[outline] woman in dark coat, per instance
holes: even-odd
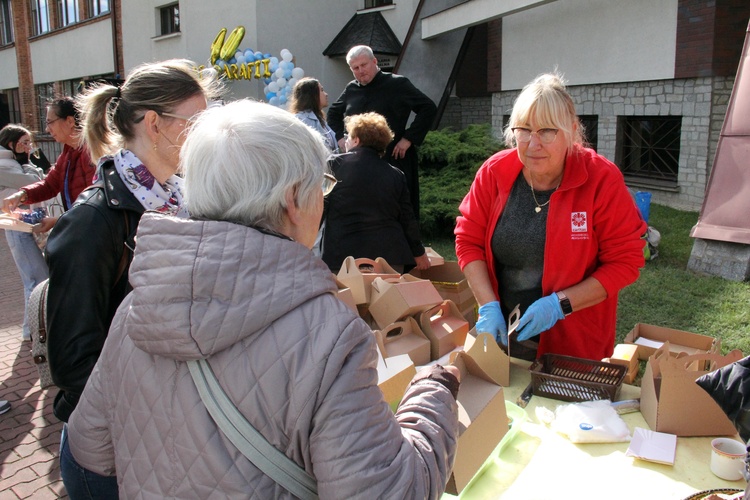
[[[331,169],[339,182],[327,199],[326,223],[324,236],[323,259],[332,271],[336,272],[346,257],[384,258],[394,269],[412,268],[427,269],[430,265],[421,241],[416,217],[411,206],[409,193],[404,174],[381,157],[394,136],[383,116],[375,112],[346,117],[345,126],[347,131],[346,144],[347,153],[339,156],[331,162]]]

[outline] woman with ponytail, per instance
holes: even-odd
[[[60,389],[54,401],[54,415],[66,422],[76,405],[102,349],[112,319],[120,303],[131,288],[128,282],[128,271],[135,243],[135,234],[141,216],[146,209],[186,217],[187,211],[183,203],[182,180],[176,176],[180,150],[193,119],[204,109],[219,89],[213,70],[199,72],[195,63],[185,60],[169,60],[141,65],[134,69],[120,88],[107,84],[95,85],[77,97],[77,106],[81,113],[83,138],[94,158],[100,158],[93,188],[86,190],[71,209],[60,218],[48,241],[47,248],[50,276],[48,296],[48,344],[50,368],[53,380]],[[88,498],[92,484],[86,484],[87,475],[77,468],[75,462],[65,460],[66,433],[64,428],[61,442],[62,472],[70,498]],[[92,478],[98,486],[101,477]],[[102,487],[106,488],[113,483],[109,480]]]

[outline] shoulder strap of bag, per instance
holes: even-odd
[[[47,338],[46,321],[46,315],[47,293],[49,284],[49,280],[45,279],[41,284],[38,314],[38,337],[40,343],[46,343]]]
[[[123,211],[124,220],[125,224],[125,236],[123,253],[120,261],[118,267],[117,275],[114,284],[118,283],[123,274],[128,263],[128,254],[131,250],[128,244],[128,239],[130,236],[130,229],[129,218],[127,212]]]
[[[234,405],[219,384],[212,370],[205,359],[187,361],[190,372],[201,398],[209,413],[220,429],[239,451],[266,475],[297,497],[303,499],[317,499],[317,485],[315,479],[280,451],[271,445],[244,417]]]

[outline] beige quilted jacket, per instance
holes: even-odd
[[[102,353],[69,424],[69,444],[74,457],[83,466],[100,474],[117,475],[121,498],[290,498],[289,494],[245,459],[216,427],[200,399],[184,360],[207,358],[222,387],[252,425],[274,445],[317,479],[320,498],[437,498],[442,492],[454,459],[458,428],[456,403],[447,388],[431,380],[411,386],[395,418],[376,385],[376,350],[371,330],[334,296],[335,284],[327,267],[301,244],[226,222],[186,221],[147,212],[139,224],[136,253],[129,274],[134,289],[119,308]]]

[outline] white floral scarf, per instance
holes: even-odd
[[[146,210],[153,210],[183,218],[188,218],[189,214],[183,201],[182,188],[184,180],[174,174],[163,184],[159,183],[141,161],[130,150],[122,149],[113,156],[116,171],[130,191]]]

